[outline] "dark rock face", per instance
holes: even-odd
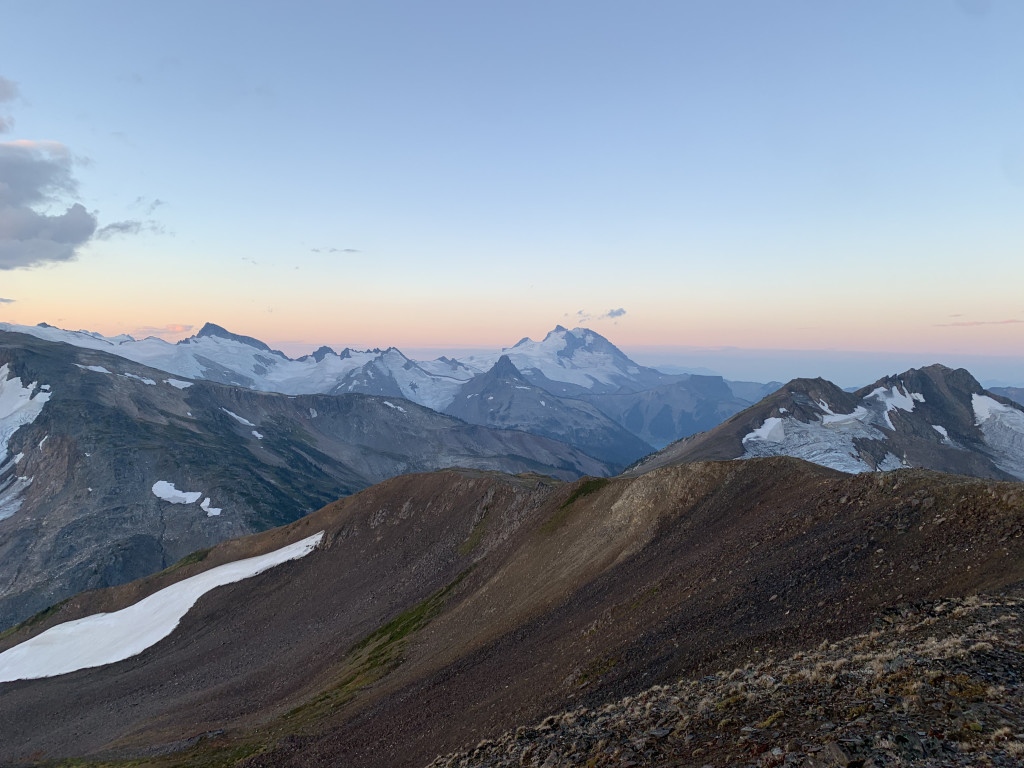
[[[651,446],[611,420],[596,407],[580,399],[562,398],[530,383],[518,370],[508,357],[503,355],[489,371],[472,379],[463,386],[445,412],[471,423],[500,428],[520,430],[565,442],[620,469],[652,451]]]
[[[17,513],[0,520],[0,627],[5,628],[81,590],[115,585],[162,569],[191,552],[231,538],[290,522],[330,501],[395,475],[456,465],[515,472],[534,471],[566,478],[610,472],[606,465],[562,444],[536,436],[468,425],[405,400],[385,401],[362,395],[277,395],[204,382],[168,384],[168,375],[107,354],[7,333],[0,335],[0,362],[23,381],[51,387],[51,396],[35,420],[17,430],[10,439],[10,455],[23,454],[21,462],[0,468],[0,486],[22,477]],[[203,494],[191,504],[172,504],[153,493],[158,480],[174,484],[176,490]]]
[[[595,406],[609,417],[656,448],[662,448],[682,437],[713,428],[729,417],[749,406],[749,402],[734,395],[728,383],[719,376],[685,375],[672,382],[641,392],[583,395],[583,399]]]
[[[992,387],[990,391],[993,393],[1009,399],[1020,405],[1024,405],[1024,388],[1018,387]]]

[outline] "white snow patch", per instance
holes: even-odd
[[[993,461],[999,468],[1024,481],[1024,412],[1011,406],[1003,404],[985,395],[972,394],[972,402],[976,423],[983,435],[986,445],[990,448]]]
[[[161,499],[169,502],[173,504],[191,504],[196,502],[203,495],[201,491],[193,492],[180,491],[176,489],[174,484],[167,481],[162,480],[156,482],[152,487],[152,493]]]
[[[546,406],[546,402],[543,400],[541,400],[539,401],[541,406]]]
[[[316,548],[325,534],[321,532],[272,552],[219,566],[167,587],[120,611],[97,614],[58,625],[0,654],[0,682],[47,677],[117,662],[134,656],[171,634],[182,618],[201,596],[217,587],[249,578],[280,564],[306,556]]]
[[[207,516],[217,516],[221,514],[222,510],[221,508],[217,508],[211,507],[211,498],[207,496],[199,506],[207,513]]]
[[[46,392],[50,392],[52,387],[48,384],[43,384],[39,387],[42,391]]]
[[[256,425],[244,418],[234,413],[227,409],[222,407],[221,410],[242,424],[246,426],[255,427]]]
[[[399,412],[406,413],[406,410],[400,406],[394,404],[388,401],[383,401],[383,404],[399,411]]]
[[[177,379],[171,378],[167,378],[169,379],[164,379],[164,383],[168,384],[174,387],[182,390],[192,386],[193,382],[184,381]]]
[[[113,375],[111,371],[102,366],[87,365],[89,366],[78,364],[74,364],[81,369],[86,370],[93,372],[109,374]]]
[[[788,409],[787,409],[784,407],[779,407],[779,413],[784,414],[788,413]]]
[[[819,399],[818,405],[826,414],[830,415],[834,415],[833,412],[826,402],[822,399]]]
[[[3,467],[8,454],[9,440],[19,428],[34,421],[51,395],[48,385],[42,385],[36,393],[36,381],[24,387],[19,377],[10,376],[9,364],[0,365],[0,468],[0,477],[9,468],[21,460],[23,453],[16,456],[11,464]],[[21,503],[17,497],[33,480],[27,477],[19,477],[8,481],[4,486],[0,486],[0,521],[16,513]]]
[[[831,413],[822,416],[822,424],[842,424],[849,423],[853,421],[863,421],[868,412],[863,406],[857,406],[853,412],[848,414],[839,414]]]
[[[884,419],[889,429],[895,429],[889,416],[889,412],[898,409],[908,412],[914,411],[914,402],[924,402],[924,396],[919,393],[909,393],[901,382],[900,386],[894,385],[889,389],[879,387],[866,395],[864,399],[875,397],[885,405]]]
[[[47,433],[42,439],[39,443],[38,446],[38,450],[42,450],[43,446],[47,440],[49,436]]]
[[[749,441],[767,441],[777,443],[781,443],[785,438],[786,434],[782,419],[777,417],[768,417],[760,427],[745,435],[742,439],[743,444]]]
[[[992,398],[985,395],[972,394],[972,405],[975,416],[975,424],[980,426],[984,423],[998,414],[1006,414],[1014,411],[1015,409],[1001,403]]]
[[[885,438],[886,434],[856,417],[867,414],[866,409],[859,409],[851,414],[822,415],[823,420],[806,423],[792,417],[774,420],[784,423],[784,433],[779,440],[745,438],[743,444],[745,451],[741,458],[784,455],[799,458],[849,473],[858,473],[872,471],[878,468],[890,468],[892,460],[887,456],[877,468],[861,458],[854,442],[856,438],[880,440]],[[767,433],[772,433],[772,426],[767,419],[760,429]],[[902,466],[896,459],[896,466]]]
[[[257,439],[262,440],[264,436],[259,432],[256,430],[252,430],[252,435],[257,438]]]
[[[309,409],[309,413],[311,418],[315,418],[319,415],[318,414],[317,410],[311,407]]]
[[[945,427],[938,425],[931,425],[933,429],[935,429],[941,436],[944,440],[948,441],[949,437],[948,433]]]
[[[156,381],[150,378],[139,376],[131,373],[127,373],[122,374],[124,377],[132,379],[137,380],[147,385],[156,385]]]

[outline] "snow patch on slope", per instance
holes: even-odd
[[[211,506],[212,502],[210,497],[206,497],[200,505],[200,506],[207,514],[207,516],[218,516],[222,513],[222,508],[215,508]]]
[[[37,389],[36,381],[24,387],[20,378],[11,376],[8,363],[0,366],[0,520],[10,517],[17,512],[21,505],[20,495],[33,482],[31,477],[18,476],[2,479],[22,458],[23,454],[14,457],[11,461],[7,461],[9,442],[14,433],[21,427],[34,421],[52,394],[47,384]]]
[[[196,502],[203,495],[201,491],[195,492],[187,492],[177,490],[174,484],[167,481],[160,480],[156,482],[152,487],[152,493],[159,498],[173,504],[191,504]]]
[[[217,587],[249,578],[277,565],[306,556],[316,548],[325,534],[321,532],[267,554],[226,564],[171,585],[129,607],[113,613],[101,613],[58,625],[0,654],[0,682],[48,677],[113,663],[136,655],[171,634],[182,618],[201,596]]]
[[[1024,412],[999,402],[985,395],[972,394],[972,403],[976,424],[982,432],[985,443],[990,450],[993,461],[1000,469],[1024,481]]]
[[[765,441],[777,443],[781,443],[785,440],[786,434],[783,424],[783,419],[776,417],[770,417],[763,422],[762,426],[752,431],[742,438],[742,442],[745,444],[749,441]]]
[[[222,407],[221,410],[226,413],[233,418],[243,425],[251,427],[255,427],[256,425],[244,418],[238,415],[227,409]]]
[[[924,402],[924,396],[919,393],[910,393],[902,384],[898,386],[894,385],[889,389],[880,386],[864,397],[865,401],[869,398],[876,398],[885,406],[884,419],[889,429],[895,429],[889,416],[889,412],[899,409],[908,412],[914,411],[914,402]],[[902,392],[899,388],[903,387]]]

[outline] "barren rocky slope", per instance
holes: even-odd
[[[483,740],[473,750],[434,759],[433,768],[518,768],[522,766],[680,766],[734,765],[758,767],[799,766],[806,768],[880,768],[884,766],[1019,766],[1024,760],[1024,600],[1018,595],[979,596],[904,606],[882,615],[868,633],[855,634],[776,661],[770,657],[700,678],[656,686],[595,709],[579,708],[555,714],[532,726],[522,726],[494,740]]]
[[[913,470],[851,476],[786,457],[668,467],[639,477],[562,484],[536,477],[453,471],[395,478],[325,508],[289,526],[215,547],[205,558],[139,583],[80,596],[0,641],[0,651],[61,621],[128,604],[170,582],[209,567],[326,531],[323,547],[307,557],[205,595],[172,635],[136,657],[104,667],[38,680],[0,684],[0,761],[26,765],[63,757],[130,765],[415,766],[565,710],[594,709],[659,686],[757,665],[872,630],[887,615],[931,601],[1017,588],[1024,577],[1024,486]],[[783,730],[804,719],[760,725],[775,714],[709,735],[706,706],[689,731],[711,745],[658,764],[696,765],[707,747],[715,765],[742,750],[743,727]],[[865,676],[850,706],[891,705]],[[794,729],[795,754],[826,743],[804,739]],[[741,718],[755,718],[755,709],[736,708]],[[829,709],[821,717],[841,726]]]

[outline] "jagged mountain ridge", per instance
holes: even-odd
[[[79,596],[0,640],[0,652],[61,622],[126,606],[188,576],[325,531],[322,545],[308,556],[206,594],[170,636],[129,660],[49,678],[0,684],[1,761],[73,758],[139,758],[137,765],[201,764],[230,757],[244,768],[333,765],[364,766],[426,766],[437,754],[459,750],[569,708],[597,709],[656,684],[756,664],[863,631],[898,606],[1019,586],[1024,575],[1024,496],[1019,485],[911,470],[874,475],[847,475],[791,458],[776,458],[672,466],[634,478],[559,484],[533,477],[450,471],[391,479],[288,526],[216,547],[204,559],[123,587]],[[680,765],[703,765],[699,751],[680,734]],[[717,726],[723,737],[739,740],[741,722]]]
[[[0,627],[4,628],[81,590],[118,584],[162,569],[189,553],[227,539],[290,522],[328,502],[395,475],[452,466],[549,474],[566,478],[609,474],[612,468],[564,444],[522,432],[470,425],[411,402],[363,395],[282,395],[200,381],[184,381],[113,355],[10,333],[0,333],[0,572]]]
[[[753,402],[763,385],[687,375],[669,375],[635,363],[601,335],[588,329],[557,327],[537,343],[526,337],[515,345],[492,354],[470,356],[460,360],[444,357],[429,361],[413,361],[396,348],[336,352],[327,346],[294,360],[254,338],[232,333],[209,322],[195,335],[174,344],[152,337],[137,341],[128,336],[106,337],[85,331],[71,332],[47,326],[13,326],[0,323],[0,329],[25,333],[52,340],[106,351],[176,375],[286,394],[331,393],[360,393],[404,398],[439,411],[455,413],[464,409],[454,402],[461,388],[493,367],[501,356],[506,355],[529,383],[561,398],[589,398],[612,421],[600,427],[611,434],[618,424],[649,445],[660,446],[732,414]],[[709,402],[708,378],[722,383],[718,401]],[[568,422],[556,428],[568,435],[575,427]],[[620,452],[635,452],[635,440]],[[633,393],[633,400],[611,396]],[[601,406],[603,396],[609,396],[608,405]],[[586,409],[575,404],[571,410]]]
[[[1024,479],[1024,408],[1009,399],[985,390],[967,370],[934,365],[883,378],[854,392],[846,392],[824,379],[795,379],[765,399],[706,432],[688,437],[641,461],[632,474],[669,464],[708,459],[748,458],[756,456],[791,455],[847,472],[889,470],[907,466],[999,479]]]

